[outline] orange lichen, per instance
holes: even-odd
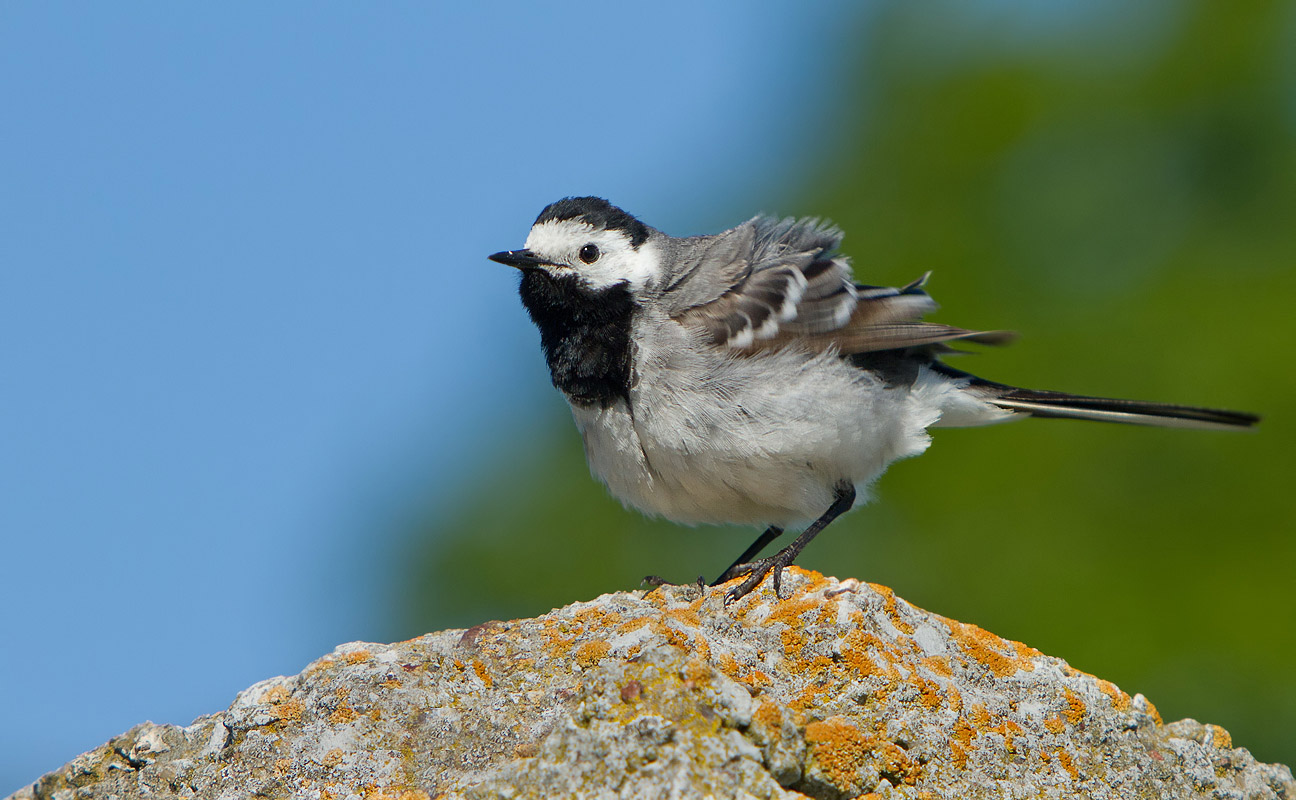
[[[295,721],[300,719],[304,710],[304,703],[300,700],[291,698],[288,690],[282,686],[275,686],[266,692],[264,698],[270,705],[269,713],[273,721]]]
[[[1159,725],[1163,724],[1163,720],[1157,709],[1153,703],[1145,697],[1144,702],[1146,707],[1146,711],[1154,720]]]
[[[778,706],[769,702],[762,702],[752,714],[752,724],[758,728],[762,728],[765,736],[772,740],[778,740],[782,738],[782,713]]]
[[[785,569],[784,576],[793,575],[806,579],[806,584],[799,592],[810,593],[817,592],[828,587],[831,583],[831,580],[821,573],[815,570],[806,569],[795,565]]]
[[[815,707],[818,703],[819,696],[822,692],[822,687],[814,684],[803,687],[798,695],[787,703],[789,709],[797,713],[803,712],[809,708]]]
[[[363,800],[431,800],[430,796],[423,790],[411,790],[389,787],[366,787],[363,791]]]
[[[843,717],[832,717],[826,720],[809,724],[805,728],[805,740],[812,750],[814,760],[824,775],[836,788],[846,791],[853,789],[861,768],[869,761],[876,762],[879,772],[894,783],[915,784],[921,775],[921,767],[904,749],[871,733],[866,733]]]
[[[343,657],[346,662],[351,665],[355,665],[369,661],[373,657],[368,649],[360,649],[346,653]]]
[[[919,663],[935,673],[944,677],[950,677],[952,674],[952,670],[946,657],[942,656],[930,656],[920,659]]]
[[[1018,661],[1019,670],[1030,672],[1034,670],[1034,658],[1044,655],[1040,651],[1034,648],[1017,641],[1008,641],[1015,651]]]
[[[970,744],[977,734],[975,727],[969,721],[966,717],[960,716],[956,721],[952,730],[952,735],[955,740],[965,746]]]
[[[380,688],[389,689],[399,688],[401,685],[400,681],[395,679],[388,679],[383,681],[379,684]]]
[[[665,637],[667,643],[676,647],[685,648],[689,645],[690,639],[686,633],[671,626],[659,626],[657,631]]]
[[[961,693],[955,685],[949,684],[946,688],[950,708],[957,712],[961,712],[963,708],[963,699]]]
[[[551,655],[556,658],[561,658],[566,656],[575,644],[577,638],[576,634],[567,635],[558,624],[552,621],[545,621],[543,628],[543,634],[546,640],[547,647]]]
[[[829,656],[819,655],[809,659],[803,659],[795,666],[803,672],[807,671],[814,675],[825,675],[830,672],[833,666],[833,661]]]
[[[344,760],[345,754],[340,748],[333,748],[321,759],[321,764],[328,768],[335,768]]]
[[[336,661],[331,657],[326,656],[308,665],[305,671],[305,675],[313,675],[336,665]]]
[[[652,624],[656,621],[656,617],[643,616],[630,619],[621,623],[617,629],[619,633],[627,633]]]
[[[701,626],[701,621],[696,610],[686,606],[667,609],[662,613],[664,617],[678,621],[688,627],[697,628]]]
[[[1029,659],[1029,654],[1024,654],[1011,643],[977,626],[946,619],[945,622],[949,625],[951,637],[960,648],[972,659],[987,666],[996,677],[1008,677],[1020,670],[1030,671],[1035,668]],[[1005,649],[1011,651],[1011,655],[1004,653]],[[1025,650],[1032,652],[1029,647]]]
[[[899,615],[899,608],[896,603],[896,593],[892,590],[888,589],[885,594],[886,598],[886,605],[885,603],[886,614],[890,619],[897,630],[906,635],[914,635],[914,627],[904,620]]]
[[[330,714],[328,718],[329,722],[335,724],[345,724],[354,721],[358,716],[358,712],[349,706],[343,705]]]
[[[1079,779],[1079,771],[1075,766],[1072,758],[1070,754],[1066,749],[1058,748],[1053,751],[1058,762],[1069,774],[1073,780]]]
[[[1061,734],[1065,728],[1065,724],[1060,716],[1054,716],[1044,719],[1044,725],[1045,729],[1054,734]]]
[[[686,661],[683,669],[683,673],[686,683],[686,687],[701,686],[709,683],[711,678],[711,670],[704,660],[697,658],[691,658]]]
[[[840,606],[840,602],[822,602],[819,607],[819,612],[817,616],[817,622],[821,625],[830,625],[835,624]]]
[[[826,720],[809,724],[805,730],[805,740],[812,749],[814,760],[831,783],[840,790],[850,787],[857,781],[860,768],[870,759],[875,742],[873,738],[861,731],[853,724],[841,717],[833,717]]]
[[[620,614],[614,611],[609,611],[597,608],[586,608],[574,614],[574,622],[587,629],[598,627],[603,628],[617,625],[621,620]]]
[[[821,602],[821,598],[813,596],[804,589],[791,597],[776,604],[766,623],[784,623],[797,628],[804,627],[800,616],[808,611],[818,608]]]
[[[966,747],[958,742],[956,741],[950,743],[951,759],[954,768],[960,772],[966,769],[969,756]]]
[[[922,705],[930,710],[935,710],[944,704],[944,696],[938,683],[928,680],[920,679],[915,682],[919,689],[919,700]]]
[[[970,711],[970,719],[973,725],[980,729],[987,729],[991,721],[991,717],[985,705],[981,703],[976,703]]]
[[[714,662],[717,668],[724,674],[735,679],[740,679],[741,666],[731,653],[722,653]]]
[[[711,651],[710,642],[703,636],[698,635],[692,638],[693,650],[698,657],[706,661],[711,661]]]
[[[1064,694],[1068,707],[1063,713],[1069,723],[1074,726],[1078,726],[1083,719],[1087,711],[1086,706],[1080,697],[1069,689],[1064,688]]]
[[[921,767],[918,762],[911,758],[905,750],[892,742],[883,742],[877,748],[882,764],[880,772],[891,777],[894,782],[897,777],[902,784],[914,785],[921,776]]]
[[[1220,726],[1212,724],[1207,724],[1205,726],[1211,735],[1211,742],[1215,747],[1223,749],[1229,749],[1233,747],[1231,736],[1227,730]]]
[[[1097,687],[1100,691],[1111,699],[1113,707],[1116,711],[1123,712],[1127,710],[1130,706],[1131,700],[1130,696],[1125,693],[1109,681],[1103,680],[1098,680]]]
[[[1005,719],[1002,723],[996,726],[991,726],[984,729],[989,732],[998,733],[1004,738],[1005,750],[1010,753],[1016,753],[1014,741],[1015,737],[1024,732],[1021,726],[1009,719]]]
[[[879,651],[884,648],[883,643],[875,636],[859,628],[855,628],[848,633],[841,646],[841,660],[849,670],[859,677],[881,674],[882,670],[867,653],[868,645],[874,645]]]
[[[583,668],[587,669],[594,666],[600,661],[607,656],[611,649],[610,643],[600,639],[585,642],[576,649],[574,656],[577,663]]]
[[[304,704],[299,700],[294,699],[272,707],[271,712],[272,717],[276,720],[296,721],[300,719],[304,710]]]
[[[479,659],[474,659],[472,665],[474,672],[482,681],[488,689],[493,686],[494,681],[485,664]]]
[[[794,659],[799,658],[799,650],[803,643],[803,638],[800,632],[797,628],[788,626],[780,632],[780,637],[785,657]]]
[[[288,772],[292,766],[292,761],[286,758],[276,759],[273,765],[273,771],[277,774],[281,775]]]
[[[348,697],[351,692],[351,688],[347,686],[338,686],[334,691],[335,696],[339,698],[344,698]]]
[[[950,755],[954,755],[954,768],[959,770],[966,769],[968,764],[968,748],[972,746],[972,739],[976,739],[976,730],[969,721],[967,717],[959,717],[954,723],[954,730],[949,732],[953,739],[950,743]]]

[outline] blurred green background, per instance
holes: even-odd
[[[992,379],[1035,388],[1238,408],[1266,416],[1256,435],[1169,431],[1062,421],[1029,421],[987,429],[939,430],[927,455],[895,465],[876,485],[877,501],[833,525],[798,561],[805,567],[886,584],[912,603],[1027,643],[1153,700],[1167,720],[1188,716],[1223,725],[1262,760],[1296,763],[1296,542],[1291,487],[1296,474],[1296,381],[1287,362],[1296,292],[1296,17],[1290,2],[1108,4],[1073,27],[1065,21],[1026,30],[962,2],[878,5],[859,17],[858,55],[839,78],[831,107],[799,107],[795,96],[770,98],[770,114],[799,114],[819,164],[788,190],[782,207],[760,209],[735,196],[716,218],[733,225],[757,211],[829,217],[843,228],[858,280],[895,286],[933,269],[930,291],[943,307],[932,319],[961,326],[1021,331],[1016,345],[956,359],[954,365]],[[500,443],[466,479],[454,508],[413,499],[403,517],[406,546],[391,564],[403,590],[393,637],[523,615],[637,585],[650,572],[681,581],[714,576],[756,535],[752,529],[684,528],[625,511],[588,475],[577,434],[556,391],[533,406],[535,427],[527,436]],[[515,296],[499,297],[500,314],[524,314]],[[530,219],[521,219],[500,250],[520,243]],[[813,58],[815,42],[789,42]]]

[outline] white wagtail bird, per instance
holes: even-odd
[[[984,425],[1030,416],[1211,429],[1243,429],[1258,423],[1258,416],[1239,412],[1022,389],[981,379],[941,363],[952,342],[1000,343],[1012,337],[1004,331],[977,332],[920,320],[937,306],[923,289],[926,276],[900,289],[855,284],[848,261],[836,253],[843,233],[819,220],[759,216],[717,235],[675,238],[654,229],[599,197],[572,197],[548,205],[536,219],[523,248],[494,254],[488,258],[521,270],[520,298],[538,329],[553,383],[569,401],[593,473],[627,506],[681,523],[736,523],[769,526],[715,583],[746,576],[725,598],[741,599],[772,572],[777,596],[782,571],[820,531],[857,502],[891,462],[926,451],[931,427]],[[792,543],[771,557],[755,558],[787,525],[810,522]]]

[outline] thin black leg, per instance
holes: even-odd
[[[795,559],[816,535],[840,515],[851,508],[856,498],[856,492],[852,484],[843,484],[838,487],[833,504],[788,546],[771,557],[752,562],[739,571],[748,571],[748,577],[738,586],[728,592],[725,599],[726,604],[737,601],[757,587],[772,570],[776,596],[781,597],[781,573],[784,568],[791,565]]]
[[[771,542],[784,532],[783,528],[775,526],[770,526],[710,585],[717,586],[745,572],[740,568],[745,566]]]

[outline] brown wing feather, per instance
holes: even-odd
[[[831,254],[840,242],[840,232],[815,220],[757,218],[724,234],[693,241],[679,256],[681,273],[662,294],[676,321],[688,327],[701,328],[713,344],[748,353],[794,345],[821,351],[832,349],[846,355],[920,347],[935,348],[945,342],[963,340],[997,345],[1013,337],[1002,331],[973,331],[919,320],[937,306],[922,288],[927,276],[901,288],[855,285],[847,260]]]
[[[963,340],[986,344],[1004,344],[1016,337],[1010,331],[974,331],[941,324],[916,321],[923,312],[934,305],[924,293],[925,304],[901,302],[905,295],[861,300],[847,323],[840,328],[813,334],[797,334],[786,330],[773,337],[755,342],[743,349],[749,351],[788,346],[794,344],[821,351],[833,348],[846,355],[929,346],[951,341]]]

